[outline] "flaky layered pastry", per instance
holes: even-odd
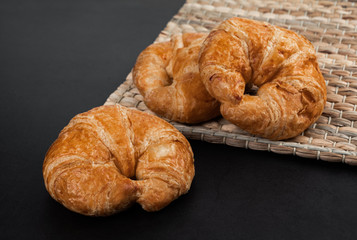
[[[43,165],[43,174],[46,188],[52,197],[70,210],[86,215],[93,215],[97,216],[108,215],[124,210],[137,201],[146,211],[156,211],[163,208],[175,199],[189,190],[194,174],[193,155],[190,145],[184,136],[171,125],[158,117],[116,105],[117,106],[103,106],[75,116],[63,130],[47,152]]]
[[[174,36],[170,42],[155,43],[148,47],[139,55],[133,70],[133,80],[144,99],[144,101],[148,108],[159,115],[174,121],[188,123],[197,123],[211,119],[219,115],[219,102],[209,95],[200,78],[198,63],[198,55],[203,41],[207,35],[202,33],[186,33]]]
[[[274,140],[286,139],[298,135],[316,121],[322,112],[326,101],[326,86],[318,65],[313,45],[305,38],[291,31],[262,22],[238,18],[232,18],[223,22],[214,29],[203,43],[199,59],[199,63],[201,78],[209,93],[222,103],[220,110],[223,117],[250,133]],[[256,95],[244,94],[246,89],[253,85],[257,85],[259,89]]]

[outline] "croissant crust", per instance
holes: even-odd
[[[265,23],[241,18],[232,18],[223,22],[212,31],[203,43],[199,58],[199,65],[201,78],[209,93],[221,102],[220,110],[223,117],[250,133],[274,140],[290,138],[299,134],[315,122],[322,113],[326,100],[326,85],[318,65],[313,45],[305,38],[291,31]],[[255,95],[245,94],[245,91],[255,84],[259,89]]]
[[[71,121],[61,132],[48,151],[43,164],[43,175],[46,187],[51,196],[70,210],[86,215],[102,216],[112,214],[124,210],[137,201],[146,211],[156,211],[166,206],[172,201],[189,190],[194,174],[193,155],[190,145],[183,135],[171,125],[158,117],[117,105],[115,106],[102,106],[76,116]]]
[[[144,99],[144,101],[148,108],[159,115],[174,121],[188,123],[197,123],[211,119],[219,115],[219,102],[208,93],[200,78],[198,63],[198,56],[203,41],[207,35],[202,33],[186,33],[182,34],[174,35],[169,42],[154,43],[141,52],[137,60],[133,70],[133,80]]]

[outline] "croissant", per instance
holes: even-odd
[[[198,57],[201,45],[207,34],[199,33],[186,33],[174,36],[170,42],[154,43],[148,47],[139,55],[133,70],[133,80],[136,86],[143,97],[144,101],[148,108],[159,115],[178,122],[191,123],[197,123],[211,119],[219,115],[219,102],[209,95],[201,80],[198,65]]]
[[[97,216],[109,215],[126,209],[137,201],[145,211],[158,211],[175,199],[189,190],[194,174],[193,155],[190,145],[184,136],[170,124],[159,118],[151,115],[117,105],[98,107],[74,117],[62,131],[47,152],[43,165],[43,175],[46,188],[51,196],[70,210],[86,215]]]
[[[298,135],[316,121],[323,111],[326,100],[326,86],[318,65],[313,45],[305,38],[291,31],[265,23],[241,18],[232,18],[223,22],[212,31],[203,43],[199,58],[199,67],[202,81],[210,94],[221,102],[220,110],[223,117],[245,130],[253,134],[274,140],[286,139]],[[243,93],[254,85],[259,88],[255,96]]]

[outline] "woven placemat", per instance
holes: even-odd
[[[213,143],[217,143],[257,150],[270,151],[281,154],[292,154],[307,158],[311,158],[357,165],[357,153],[356,149],[357,141],[357,63],[357,5],[356,0],[350,1],[336,1],[288,0],[284,1],[244,0],[188,0],[159,35],[155,42],[168,41],[173,33],[194,32],[209,32],[212,28],[225,19],[235,16],[263,21],[292,30],[308,38],[316,48],[319,64],[327,85],[327,104],[321,117],[301,135],[285,141],[272,141],[251,135],[243,131],[223,118],[219,118],[197,125],[186,125],[169,121],[189,139],[197,139]],[[125,82],[113,93],[108,98],[105,105],[119,104],[154,114],[145,105],[141,96],[133,83],[131,74],[129,74]]]

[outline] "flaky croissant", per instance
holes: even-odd
[[[46,155],[43,165],[43,174],[46,188],[52,197],[70,210],[86,215],[93,215],[97,216],[108,215],[124,210],[137,201],[146,211],[156,211],[166,206],[172,201],[189,190],[194,174],[193,155],[190,145],[183,135],[171,125],[158,117],[116,105],[117,106],[103,106],[75,116],[61,132],[58,138],[52,145]]]
[[[207,35],[202,33],[187,33],[175,35],[169,42],[155,43],[151,45],[141,52],[137,60],[133,70],[133,80],[144,99],[144,101],[148,108],[159,115],[178,122],[191,123],[197,123],[211,119],[219,115],[219,102],[209,95],[200,78],[198,63],[198,55],[203,41]]]
[[[199,59],[199,64],[202,81],[211,95],[221,102],[221,113],[223,117],[250,133],[274,140],[286,139],[298,135],[316,121],[323,111],[326,100],[326,86],[318,65],[313,45],[305,38],[291,31],[262,22],[238,18],[232,18],[223,22],[214,29],[203,43]],[[257,94],[253,95],[244,94],[245,90],[254,84],[259,87]]]

